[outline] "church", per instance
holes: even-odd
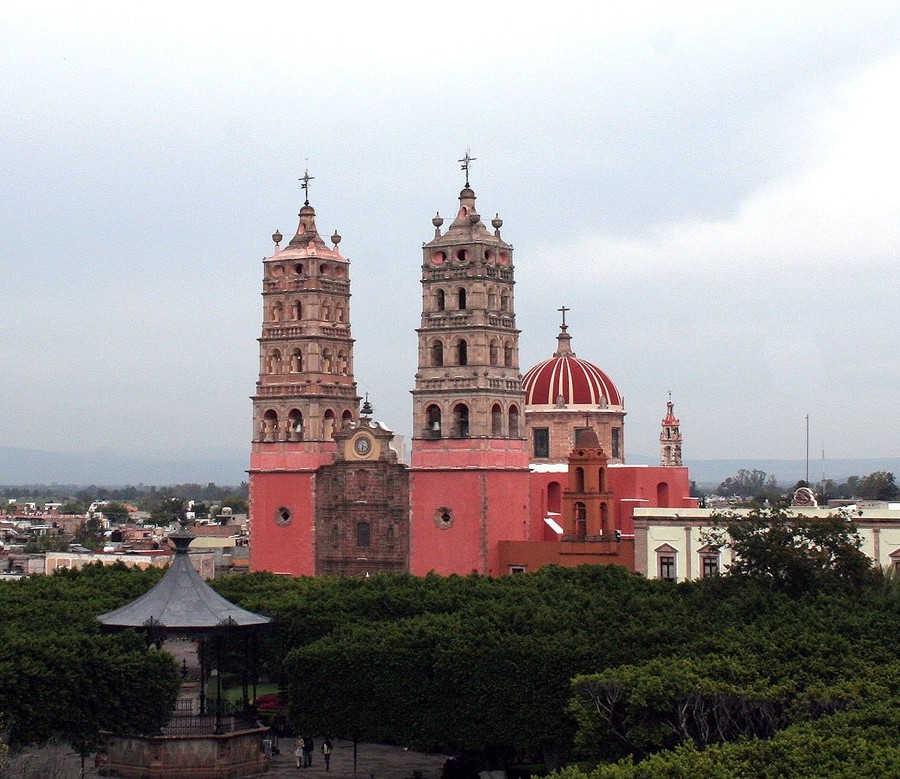
[[[360,398],[354,378],[350,307],[350,264],[341,251],[337,232],[326,241],[318,232],[315,211],[308,201],[309,175],[303,179],[307,199],[300,210],[297,232],[283,247],[284,235],[274,233],[274,252],[263,261],[263,320],[259,346],[259,377],[253,397],[253,433],[250,470],[250,568],[295,576],[366,575],[384,572],[499,575],[533,570],[547,564],[615,563],[635,569],[634,514],[636,509],[697,507],[681,457],[682,437],[671,399],[660,429],[660,466],[628,465],[625,456],[624,400],[618,388],[601,369],[576,354],[562,306],[562,322],[549,358],[524,371],[520,365],[515,307],[513,246],[502,237],[499,215],[484,223],[468,181],[468,155],[462,160],[467,179],[449,225],[437,214],[432,220],[433,234],[422,246],[422,294],[417,371],[411,379],[413,430],[409,463],[402,462],[392,444],[393,432],[372,418],[372,408]]]

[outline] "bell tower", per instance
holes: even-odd
[[[679,419],[673,414],[673,404],[670,393],[667,405],[667,412],[662,421],[662,429],[660,435],[660,444],[661,452],[660,465],[668,467],[682,467],[682,437]]]
[[[307,171],[301,179],[306,196],[296,233],[285,248],[280,245],[283,237],[278,231],[272,237],[275,244],[273,255],[263,260],[263,320],[259,346],[259,375],[253,400],[253,430],[250,475],[251,569],[310,575],[314,572],[313,519],[315,472],[320,466],[331,462],[337,449],[333,435],[344,424],[356,420],[360,401],[353,375],[353,342],[350,329],[350,298],[349,261],[339,252],[340,235],[335,231],[329,247],[317,231],[315,211],[308,200],[310,177]]]
[[[445,231],[439,214],[433,217],[434,237],[423,245],[421,325],[418,329],[418,366],[413,394],[412,476],[413,556],[417,573],[475,570],[482,573],[497,573],[495,538],[522,536],[528,501],[528,454],[524,432],[524,396],[519,368],[518,335],[515,319],[513,249],[501,236],[502,220],[496,215],[489,230],[477,210],[475,193],[469,185],[469,168],[473,158],[467,153],[461,161],[466,178],[455,217]]]

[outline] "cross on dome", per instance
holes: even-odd
[[[458,160],[461,164],[461,168],[465,173],[465,187],[467,188],[470,186],[469,181],[469,171],[471,163],[477,159],[471,156],[468,147],[464,156],[464,157]]]
[[[302,182],[301,187],[304,191],[305,199],[304,205],[309,205],[309,182],[315,179],[315,177],[308,174],[308,166],[305,170],[304,175],[298,180]]]

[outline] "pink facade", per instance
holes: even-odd
[[[520,368],[515,314],[513,249],[499,234],[503,223],[499,216],[484,224],[467,181],[454,219],[445,230],[441,216],[433,217],[434,237],[422,246],[422,310],[414,388],[411,465],[404,469],[388,451],[392,433],[369,418],[372,408],[366,403],[360,416],[353,372],[348,261],[338,252],[339,235],[329,249],[318,235],[313,207],[304,204],[297,234],[285,250],[276,232],[276,252],[264,262],[264,317],[260,351],[260,376],[254,401],[254,435],[250,473],[251,569],[295,575],[405,569],[414,574],[501,574],[548,564],[616,563],[634,569],[633,512],[638,508],[694,508],[687,469],[680,466],[681,435],[670,402],[661,437],[662,467],[624,465],[624,399],[612,381],[601,369],[574,354],[564,315],[554,355],[528,371]],[[590,430],[595,460],[605,471],[599,487],[576,489],[573,460],[585,455],[574,442]],[[363,487],[378,478],[379,492]],[[396,520],[408,507],[408,523]],[[389,499],[395,513],[386,515]]]

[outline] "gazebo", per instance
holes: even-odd
[[[184,685],[171,720],[161,733],[138,736],[107,735],[104,748],[97,755],[99,775],[129,778],[183,777],[187,779],[231,779],[266,771],[267,761],[262,741],[267,729],[260,726],[249,707],[249,686],[256,687],[255,661],[257,636],[273,625],[272,619],[238,607],[212,590],[195,570],[189,559],[188,548],[194,536],[181,530],[168,536],[175,546],[173,562],[160,581],[145,594],[120,608],[97,617],[104,630],[136,629],[145,632],[148,641],[160,648],[166,639],[189,638],[199,641],[199,701],[189,683]],[[244,713],[224,716],[222,691],[222,643],[227,638],[242,638],[244,645],[242,672]],[[214,713],[207,712],[207,677],[213,667],[215,671],[217,693]]]

